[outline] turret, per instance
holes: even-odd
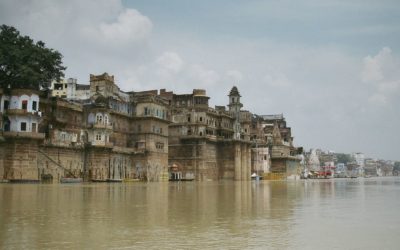
[[[243,106],[243,105],[240,101],[240,97],[241,97],[238,90],[236,86],[234,86],[231,90],[228,96],[229,96],[229,103],[228,107],[230,112],[235,119],[233,128],[234,132],[234,139],[241,139],[240,132],[241,134],[240,114],[240,110]]]
[[[229,103],[228,108],[229,106],[229,111],[237,113],[241,111],[240,110],[243,106],[244,105],[240,102],[240,98],[241,96],[236,86],[234,86],[231,90],[228,96],[229,96]]]

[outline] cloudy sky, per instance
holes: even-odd
[[[190,93],[193,88],[205,88],[213,105],[227,105],[227,93],[234,84],[239,88],[244,108],[258,114],[268,114],[283,113],[295,137],[295,144],[307,148],[319,148],[341,152],[363,152],[368,156],[396,160],[400,160],[400,38],[400,1],[347,0],[324,1],[316,0],[294,1],[225,0],[215,1],[195,1],[173,0],[165,1],[75,0],[65,1],[43,0],[0,0],[0,23],[15,26],[22,33],[44,42],[64,55],[64,63],[67,67],[66,76],[78,78],[79,83],[88,84],[89,73],[98,74],[105,72],[115,75],[117,83],[123,90],[142,90],[166,88],[177,93]]]

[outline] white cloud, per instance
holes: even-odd
[[[203,87],[211,87],[217,83],[220,79],[220,78],[219,74],[215,71],[210,69],[208,69],[201,65],[196,64],[191,66],[190,72],[189,74],[193,81]]]
[[[369,103],[371,103],[373,105],[381,106],[385,106],[387,103],[388,102],[386,96],[381,93],[374,93],[373,95],[368,98]]]
[[[365,57],[363,61],[364,68],[362,74],[362,79],[364,82],[379,81],[383,79],[384,78],[382,70],[382,66],[383,67],[385,62],[391,57],[391,52],[390,48],[385,47],[375,56],[372,57],[370,56]]]
[[[134,42],[141,41],[147,39],[152,29],[152,23],[148,17],[142,15],[141,13],[134,9],[124,9],[119,15],[116,22],[108,23],[102,22],[99,27],[100,33],[100,39],[104,38],[106,43],[110,46],[110,42],[115,44],[126,44]]]
[[[233,84],[237,84],[237,83],[242,81],[243,79],[243,73],[237,70],[229,70],[226,72],[226,76],[228,80],[228,81],[232,81]]]
[[[163,69],[164,69],[173,73],[178,73],[181,71],[184,66],[184,62],[180,56],[177,53],[173,52],[164,52],[161,56],[156,59],[156,63]]]
[[[400,68],[400,63],[393,54],[390,48],[385,47],[380,50],[377,55],[373,56],[368,56],[364,58],[363,63],[363,70],[361,74],[361,78],[364,83],[369,83],[372,87],[372,93],[368,99],[369,102],[374,105],[383,106],[389,104],[391,99],[398,96],[400,89],[400,73],[398,69]]]
[[[267,84],[268,85],[272,87],[290,87],[292,84],[285,74],[281,72],[270,72],[264,76],[264,80]]]

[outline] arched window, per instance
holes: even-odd
[[[109,120],[108,122],[108,117],[106,114],[104,117],[104,121],[105,125],[109,125],[108,124]]]
[[[96,121],[97,123],[101,123],[103,119],[102,115],[101,114],[97,114],[96,117]]]

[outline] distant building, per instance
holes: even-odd
[[[51,96],[73,100],[86,100],[90,98],[90,85],[85,85],[79,84],[77,83],[77,79],[73,78],[69,78],[66,80],[62,80],[59,82],[52,82],[50,89],[51,89]]]
[[[293,138],[291,132],[291,128],[286,125],[286,121],[282,114],[278,114],[276,115],[254,115],[252,121],[251,129],[252,147],[259,147],[264,148],[264,153],[267,148],[269,153],[265,155],[263,165],[266,166],[270,165],[266,174],[266,178],[276,179],[299,178],[301,171],[300,163],[301,159],[300,155],[302,152],[302,148],[293,147]]]

